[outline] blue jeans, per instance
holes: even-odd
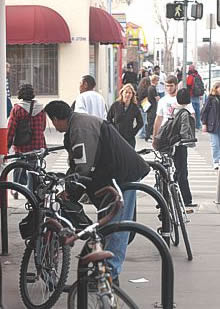
[[[209,133],[210,137],[210,141],[212,150],[213,163],[220,163],[220,128],[218,128],[216,133]]]
[[[122,269],[122,265],[125,259],[127,246],[130,232],[118,232],[110,235],[106,237],[106,244],[105,249],[110,251],[114,253],[114,257],[108,260],[108,264],[112,269],[112,275],[113,279],[117,277],[120,273]],[[124,207],[120,209],[116,216],[112,219],[110,223],[117,222],[125,220],[128,220],[133,221],[134,210],[136,202],[136,191],[134,190],[128,190],[130,191],[126,191],[123,193],[124,203]]]
[[[196,129],[200,129],[201,128],[200,115],[200,97],[191,97],[191,101],[194,109],[195,111],[196,125]]]
[[[143,138],[147,137],[146,136],[146,132],[147,118],[147,113],[142,110],[144,109],[140,108],[140,110],[143,120],[144,125],[143,126],[139,131],[138,133],[138,137]]]

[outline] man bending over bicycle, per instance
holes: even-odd
[[[157,134],[161,126],[181,108],[185,108],[193,115],[195,114],[194,110],[190,101],[190,96],[186,88],[181,88],[177,94],[178,85],[178,81],[176,77],[172,75],[169,75],[166,80],[165,85],[167,93],[164,97],[159,100],[157,110],[157,115],[154,123],[153,138],[152,144],[155,148],[155,142],[154,138]],[[179,185],[185,206],[188,207],[195,207],[199,205],[192,203],[192,196],[189,185],[188,178],[187,155],[187,146],[181,145],[176,147],[174,157],[174,163],[176,170],[176,174]],[[184,113],[181,118],[181,128],[180,132],[182,139],[195,139],[195,127],[193,133],[193,128],[190,128],[187,118],[188,113]]]
[[[87,185],[87,193],[96,207],[99,208],[99,201],[95,198],[94,193],[99,189],[107,185],[112,185],[113,177],[119,185],[128,182],[137,181],[145,176],[149,173],[150,168],[128,143],[123,139],[111,124],[104,120],[94,116],[73,112],[69,105],[62,101],[52,101],[45,106],[45,111],[51,120],[55,128],[60,132],[66,132],[64,145],[68,152],[69,156],[69,163],[71,172],[76,172],[83,176],[88,176],[92,178],[92,182]],[[116,279],[121,271],[122,264],[125,258],[126,251],[129,235],[129,233],[126,232],[122,233],[115,233],[110,236],[106,248],[114,253],[114,257],[109,262],[112,272],[113,280]],[[124,220],[132,220],[134,211],[136,196],[136,191],[128,191],[123,194],[124,200],[124,207],[119,212],[113,220],[115,221]]]

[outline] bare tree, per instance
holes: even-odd
[[[198,47],[198,60],[203,63],[206,64],[210,63],[209,62],[209,44],[203,44],[202,46]],[[220,44],[218,43],[212,43],[211,56],[211,63],[215,63],[219,65],[220,65]]]
[[[158,0],[154,0],[154,9],[155,21],[160,27],[164,36],[164,70],[165,72],[169,72],[173,71],[173,63],[172,50],[174,43],[174,38],[175,38],[173,34],[170,34],[170,25],[171,21],[166,18],[165,14],[166,10],[164,1]]]

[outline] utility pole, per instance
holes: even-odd
[[[0,120],[0,137],[1,135],[0,142],[0,160],[2,156],[7,154],[7,120],[6,87],[6,28],[5,7],[5,0],[1,0],[3,1],[0,1],[0,73],[1,71],[0,78],[0,115],[1,115]]]
[[[184,13],[183,30],[183,86],[186,87],[186,76],[187,58],[187,23],[188,19],[187,14],[188,0],[184,0]]]

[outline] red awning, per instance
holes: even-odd
[[[71,42],[70,33],[69,29],[64,19],[55,11],[47,7],[42,6],[38,5],[19,5],[17,6],[6,6],[6,36],[7,44],[24,44],[57,43],[64,43]]]
[[[99,8],[94,7],[90,7],[90,17],[89,28],[90,26],[89,33],[89,39],[91,43],[95,43],[98,42],[104,44],[123,44],[124,46],[125,40],[125,39],[123,35],[123,30],[121,26],[118,21],[117,21],[107,12]]]

